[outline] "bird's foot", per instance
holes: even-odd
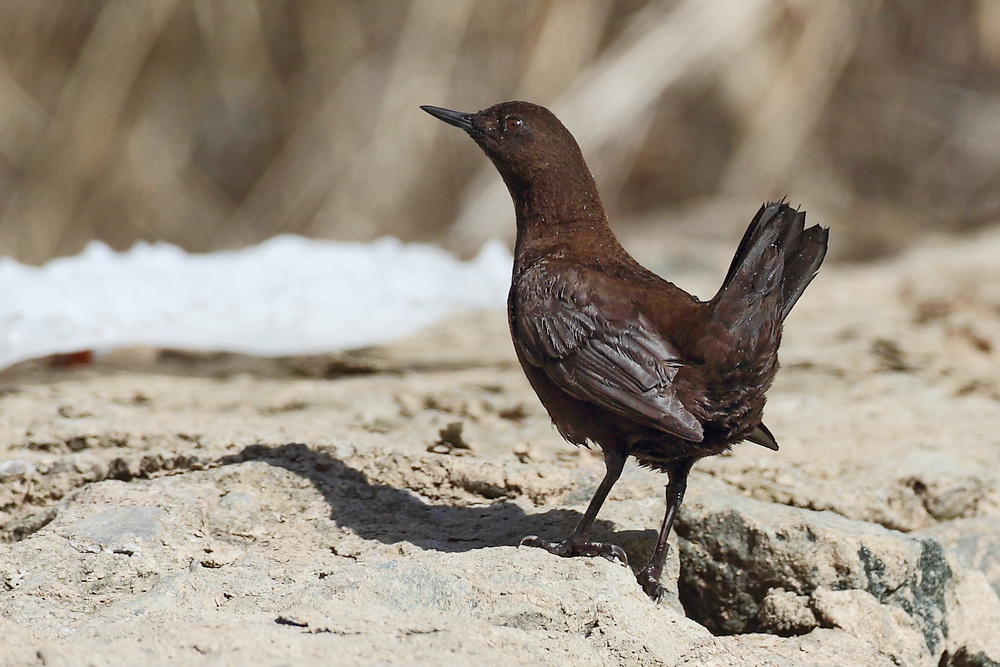
[[[627,567],[628,561],[625,551],[620,547],[614,544],[598,542],[565,540],[560,542],[550,542],[532,535],[521,540],[520,545],[541,548],[553,554],[565,557],[585,556],[589,557],[600,556],[613,562],[618,561]]]
[[[648,566],[637,573],[636,577],[639,584],[643,590],[650,598],[655,603],[659,603],[664,594],[664,588],[660,585],[658,576],[655,576]]]

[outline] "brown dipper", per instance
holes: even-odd
[[[817,226],[804,229],[805,215],[782,202],[764,204],[750,223],[718,293],[708,302],[700,300],[641,266],[623,249],[611,231],[595,183],[573,136],[550,111],[533,103],[505,102],[473,114],[424,105],[422,110],[467,132],[494,163],[513,197],[517,226],[514,269],[508,304],[509,325],[516,353],[529,381],[562,437],[576,445],[598,444],[603,452],[607,472],[576,529],[565,541],[551,542],[532,535],[520,542],[563,556],[601,556],[628,564],[620,546],[588,540],[590,527],[630,455],[640,464],[667,473],[666,512],[652,557],[636,577],[645,592],[656,601],[663,595],[659,580],[668,547],[666,541],[685,492],[687,478],[695,460],[724,452],[744,439],[777,451],[777,442],[762,421],[766,392],[775,376],[783,320],[816,274],[827,250],[828,230]]]

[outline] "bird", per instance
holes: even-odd
[[[630,456],[642,466],[667,474],[666,509],[651,558],[635,575],[643,591],[657,603],[664,594],[660,579],[669,548],[667,540],[685,494],[689,472],[698,459],[726,452],[743,440],[777,451],[778,442],[762,420],[766,394],[778,369],[777,353],[786,316],[818,272],[827,252],[829,229],[818,225],[805,228],[805,212],[793,208],[784,200],[762,204],[747,228],[717,294],[704,302],[639,264],[619,243],[610,226],[594,178],[573,135],[549,109],[529,102],[510,100],[471,114],[428,105],[420,109],[468,133],[493,163],[511,194],[516,220],[513,273],[506,309],[515,354],[528,380],[562,438],[575,445],[600,447],[607,471],[576,528],[565,540],[551,541],[532,535],[520,542],[562,556],[601,556],[628,566],[627,554],[619,546],[590,539],[592,525]]]

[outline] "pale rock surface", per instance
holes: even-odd
[[[787,322],[781,370],[765,414],[782,447],[776,454],[748,444],[695,466],[663,580],[668,594],[658,607],[643,596],[629,571],[646,563],[663,513],[663,477],[629,465],[594,527],[596,537],[620,542],[630,556],[630,568],[598,559],[564,559],[516,546],[525,534],[563,538],[578,519],[604,470],[598,455],[566,446],[554,432],[513,359],[502,312],[457,317],[398,344],[346,354],[270,359],[144,350],[118,353],[86,368],[54,369],[35,361],[0,374],[0,664],[406,664],[755,665],[1000,665],[998,522],[1000,518],[1000,232],[941,243],[876,266],[825,268]],[[724,264],[711,277],[674,275],[679,282],[716,283]]]

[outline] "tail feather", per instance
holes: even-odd
[[[786,317],[805,289],[815,276],[826,254],[828,242],[828,229],[817,226],[805,228],[805,212],[793,209],[783,201],[764,204],[749,225],[738,248],[716,299],[733,290],[741,282],[745,288],[754,285],[758,289],[762,288],[761,278],[770,272],[780,283],[781,295],[781,320]],[[780,272],[774,273],[775,252],[779,255]]]
[[[827,252],[829,230],[817,225],[804,230],[801,235],[801,241],[794,249],[792,254],[787,257],[785,265],[785,279],[783,283],[783,293],[784,303],[782,319],[786,317],[808,285],[817,274]],[[804,212],[802,216],[804,222]]]

